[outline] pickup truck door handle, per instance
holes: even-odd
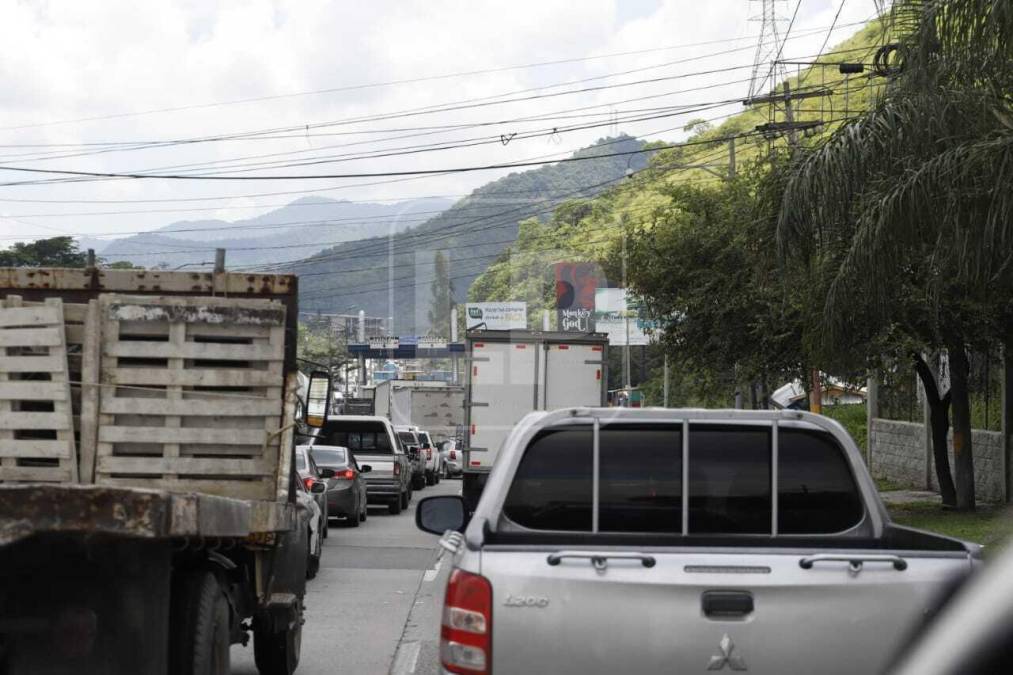
[[[752,594],[746,591],[705,591],[701,599],[703,612],[706,616],[714,618],[726,618],[745,617],[754,610],[754,602]]]
[[[817,554],[811,556],[807,556],[800,559],[799,564],[802,569],[811,569],[816,562],[849,562],[849,571],[856,576],[862,569],[864,563],[890,563],[896,571],[905,571],[908,566],[907,560],[899,556],[888,554]]]
[[[656,559],[652,556],[634,552],[620,552],[614,553],[577,551],[559,551],[549,555],[546,562],[552,566],[559,565],[562,560],[566,558],[589,559],[595,569],[603,573],[607,568],[608,559],[627,560],[638,560],[646,568],[655,567]]]

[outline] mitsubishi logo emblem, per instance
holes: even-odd
[[[735,646],[728,634],[724,634],[719,644],[720,654],[711,656],[707,669],[711,671],[717,671],[724,670],[726,664],[733,671],[746,671],[748,669],[742,657],[734,654]]]

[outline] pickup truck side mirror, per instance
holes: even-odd
[[[372,469],[371,465],[361,465],[359,469],[360,473],[368,473],[372,471]]]
[[[326,483],[317,481],[311,484],[310,491],[313,494],[322,494],[327,491],[327,487]]]
[[[462,497],[455,495],[444,495],[425,498],[419,501],[416,511],[416,525],[420,530],[434,534],[442,535],[448,530],[461,531],[466,526],[467,520],[464,501]]]
[[[320,478],[327,479],[333,478],[335,475],[335,470],[328,468],[321,468],[318,472]]]

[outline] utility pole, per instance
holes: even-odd
[[[458,340],[458,311],[456,305],[452,307],[450,315],[450,344],[455,344]],[[459,365],[458,354],[456,351],[452,353],[452,361],[453,381],[455,385],[459,383]]]
[[[737,176],[736,164],[736,149],[735,138],[734,136],[728,139],[728,178],[733,179]]]
[[[623,367],[624,365],[624,382],[626,390],[631,388],[630,347],[630,338],[628,308],[627,271],[627,220],[624,213],[622,219],[622,255],[621,270],[624,306],[623,310],[625,333],[625,345]]]

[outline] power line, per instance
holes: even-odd
[[[267,175],[247,176],[225,175],[150,174],[119,172],[100,172],[78,171],[66,169],[41,169],[24,167],[0,166],[0,170],[5,170],[29,173],[66,175],[99,178],[194,180],[309,180],[408,176],[454,174],[497,169],[522,168],[532,166],[539,166],[549,162],[543,161],[527,162],[499,163],[472,166],[396,171],[334,174],[286,175]],[[742,135],[732,135],[724,138],[663,145],[651,148],[580,157],[573,157],[556,160],[556,163],[568,163],[586,161],[611,157],[626,156],[667,149],[714,143],[740,137]],[[0,183],[0,186],[12,186],[18,183]]]
[[[584,57],[547,61],[496,68],[467,71],[422,77],[352,85],[305,91],[199,104],[195,104],[72,119],[0,127],[0,131],[5,131],[134,117],[224,106],[244,104],[289,98],[383,87],[405,84],[412,84],[453,78],[497,73],[530,68],[584,62],[601,59],[643,54],[669,50],[754,39],[756,35],[739,38],[733,38],[675,45]]]

